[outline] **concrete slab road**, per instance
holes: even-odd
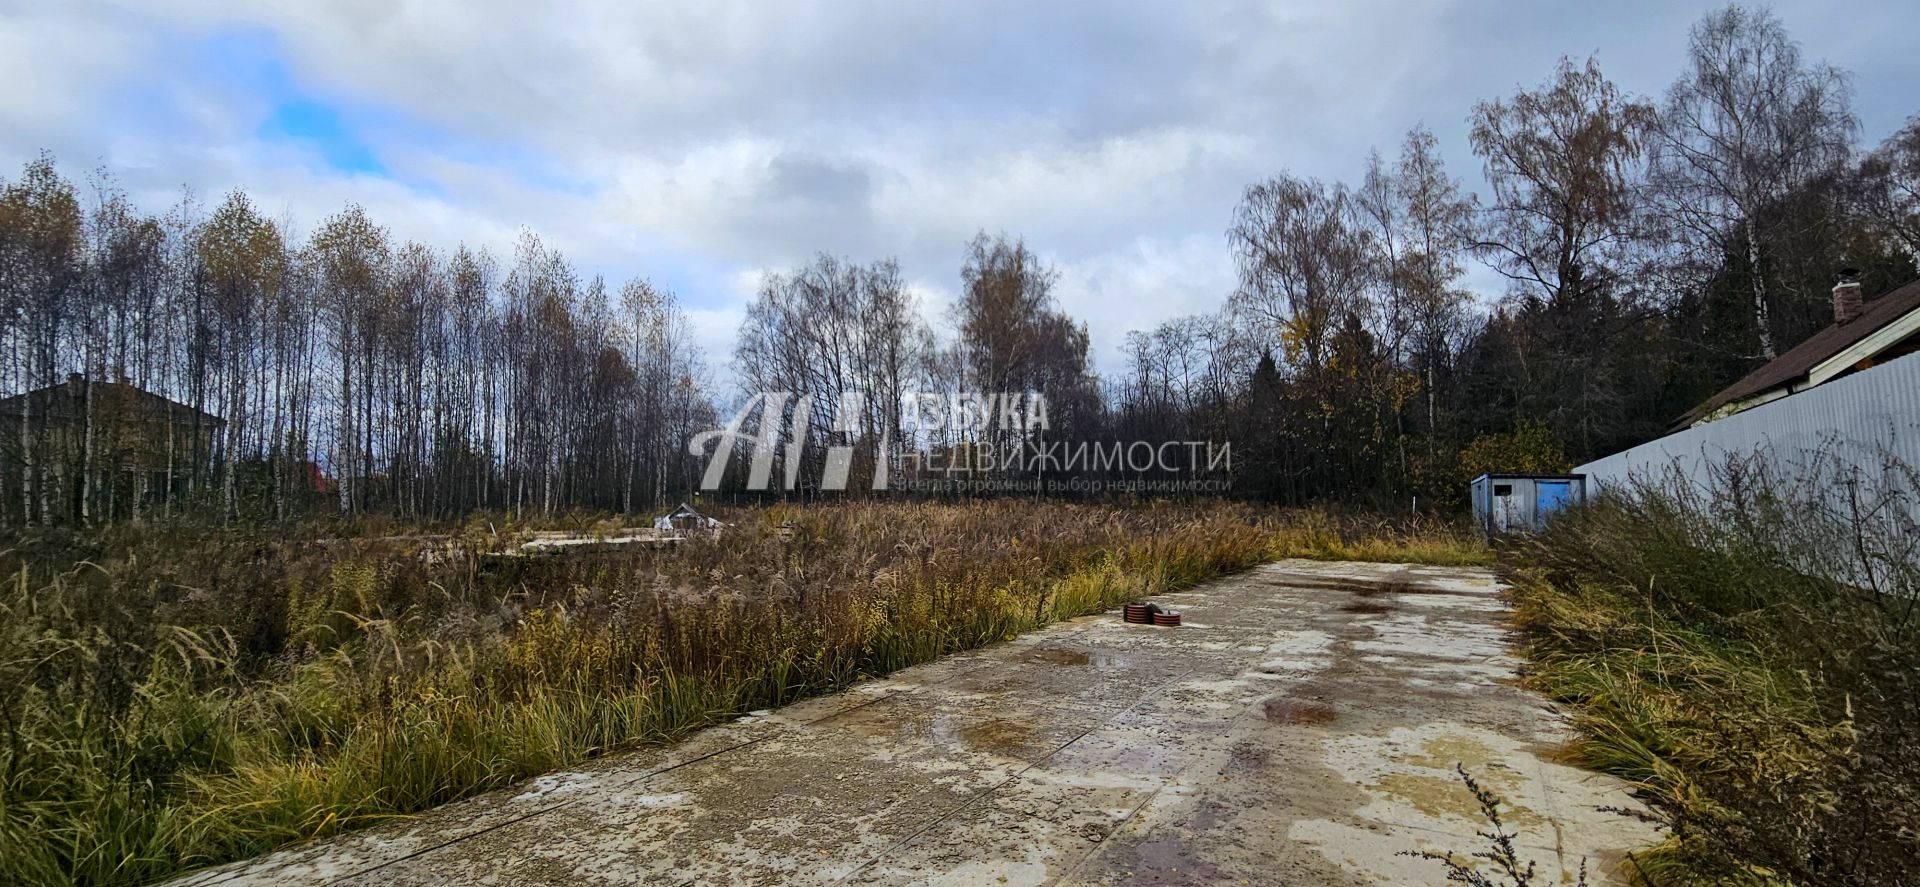
[[[1125,624],[1117,612],[1065,622],[1000,645],[930,663],[859,687],[707,729],[674,746],[615,756],[386,826],[192,875],[181,885],[665,884],[1440,884],[1443,869],[1406,851],[1470,853],[1484,848],[1475,804],[1452,771],[1459,762],[1511,805],[1507,820],[1549,884],[1587,864],[1608,884],[1624,852],[1658,840],[1652,825],[1597,807],[1636,807],[1619,782],[1553,762],[1567,729],[1547,702],[1518,688],[1498,588],[1486,570],[1285,561],[1156,600],[1185,614],[1178,629]]]

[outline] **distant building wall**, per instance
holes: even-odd
[[[1818,483],[1840,479],[1808,476],[1848,469],[1864,476],[1879,477],[1884,455],[1890,453],[1911,467],[1920,470],[1920,354],[1907,356],[1747,410],[1688,429],[1580,466],[1573,471],[1587,475],[1589,494],[1639,478],[1666,479],[1675,470],[1698,485],[1707,483],[1712,465],[1723,464],[1729,455],[1746,456],[1760,454],[1787,476]]]

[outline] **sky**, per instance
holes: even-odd
[[[958,287],[963,246],[979,230],[1020,235],[1058,270],[1061,307],[1090,326],[1096,368],[1116,373],[1125,332],[1218,307],[1235,283],[1225,231],[1243,188],[1277,172],[1357,182],[1370,148],[1392,157],[1409,127],[1423,123],[1437,135],[1451,172],[1471,191],[1486,192],[1465,134],[1472,105],[1545,80],[1560,55],[1593,56],[1625,91],[1657,97],[1681,70],[1688,25],[1714,4],[1317,0],[1279,3],[1020,0],[791,2],[593,0],[563,9],[503,0],[281,0],[265,3],[0,0],[0,178],[47,150],[73,179],[103,167],[149,212],[164,212],[188,188],[208,205],[236,187],[302,234],[352,200],[398,236],[449,249],[463,242],[507,255],[523,228],[563,251],[584,275],[648,279],[676,291],[723,382],[736,328],[762,272],[796,267],[821,250],[863,261],[895,256],[938,329]],[[1910,0],[1864,0],[1837,14],[1828,2],[1772,5],[1808,56],[1851,70],[1864,142],[1874,145],[1920,109],[1920,55],[1910,48],[1920,13]],[[1498,288],[1484,270],[1472,282]]]

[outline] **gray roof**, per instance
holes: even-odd
[[[1866,303],[1860,316],[1847,323],[1829,325],[1796,346],[1717,393],[1681,417],[1675,427],[1687,426],[1726,405],[1804,380],[1815,367],[1920,307],[1920,279],[1894,289]]]
[[[90,387],[96,416],[109,415],[124,421],[167,422],[183,425],[220,428],[226,421],[216,416],[170,400],[127,383],[96,382]],[[32,417],[58,421],[82,421],[86,415],[86,403],[81,384],[70,381],[37,389],[0,400],[0,417],[18,417],[24,407]]]

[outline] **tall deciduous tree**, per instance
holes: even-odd
[[[378,305],[391,249],[386,230],[376,225],[358,205],[351,205],[322,224],[308,247],[315,267],[321,305],[328,322],[337,397],[332,406],[334,425],[332,466],[337,478],[339,510],[346,515],[366,506],[372,453],[366,442],[373,435],[371,408],[374,349],[377,343]]]
[[[1483,160],[1493,196],[1475,249],[1510,282],[1512,342],[1521,352],[1509,367],[1520,375],[1521,414],[1547,418],[1555,431],[1588,453],[1611,432],[1621,405],[1624,335],[1633,325],[1634,267],[1642,189],[1642,163],[1657,120],[1651,105],[1625,97],[1591,59],[1581,64],[1562,58],[1554,76],[1538,88],[1475,106],[1471,136],[1473,149]]]
[[[961,271],[962,293],[954,311],[959,331],[956,355],[966,377],[956,389],[999,394],[1040,393],[1049,402],[1049,421],[1057,430],[1093,421],[1098,410],[1098,393],[1088,357],[1089,339],[1085,326],[1059,310],[1053,291],[1059,275],[1018,238],[981,234],[969,243]]]
[[[766,275],[741,327],[735,351],[735,363],[746,391],[790,395],[790,408],[806,397],[811,405],[804,444],[822,444],[835,434],[850,438],[846,443],[866,443],[859,450],[863,459],[878,454],[877,445],[901,441],[901,399],[923,379],[933,341],[895,262],[890,259],[863,264],[821,253],[810,264],[787,273]]]
[[[1670,89],[1659,118],[1651,175],[1659,209],[1693,271],[1693,286],[1704,287],[1729,255],[1742,258],[1759,356],[1769,360],[1777,353],[1775,312],[1783,299],[1823,298],[1826,293],[1795,293],[1789,275],[1771,273],[1774,252],[1805,236],[1818,221],[1804,213],[1779,212],[1780,205],[1818,179],[1833,177],[1849,159],[1857,127],[1846,75],[1824,62],[1807,63],[1778,19],[1768,10],[1730,5],[1704,16],[1691,30],[1687,69]]]
[[[244,193],[232,192],[199,230],[194,246],[207,296],[208,335],[197,338],[196,351],[203,352],[199,362],[223,380],[214,409],[227,419],[220,468],[221,500],[229,516],[236,510],[235,464],[244,456],[257,454],[263,442],[248,436],[257,434],[254,412],[266,409],[260,398],[250,398],[251,389],[268,375],[266,338],[262,330],[281,294],[287,272],[287,251],[276,225],[258,214]],[[253,453],[244,449],[253,443]]]
[[[1911,258],[1920,261],[1920,117],[1911,117],[1903,127],[1885,140],[1861,165],[1863,208],[1882,236],[1898,241]]]
[[[50,156],[28,163],[20,179],[0,190],[0,311],[5,311],[8,344],[12,357],[7,376],[22,389],[56,382],[65,354],[81,352],[73,348],[77,331],[71,321],[83,297],[85,245],[80,205],[72,184],[58,174]],[[48,415],[33,412],[30,399],[23,399],[17,420],[18,512],[23,521],[49,521],[63,495],[57,455],[48,451]]]
[[[1472,118],[1471,143],[1494,194],[1476,250],[1508,279],[1519,296],[1550,302],[1582,302],[1614,294],[1622,288],[1639,205],[1638,168],[1657,120],[1652,106],[1623,96],[1591,58],[1581,65],[1563,57],[1553,77],[1538,88],[1476,105]]]
[[[1228,237],[1239,267],[1239,286],[1233,297],[1237,308],[1260,321],[1290,362],[1310,370],[1323,368],[1329,358],[1332,335],[1347,314],[1367,311],[1366,294],[1376,268],[1368,261],[1372,243],[1356,223],[1354,202],[1346,187],[1282,174],[1248,188],[1234,214]]]

